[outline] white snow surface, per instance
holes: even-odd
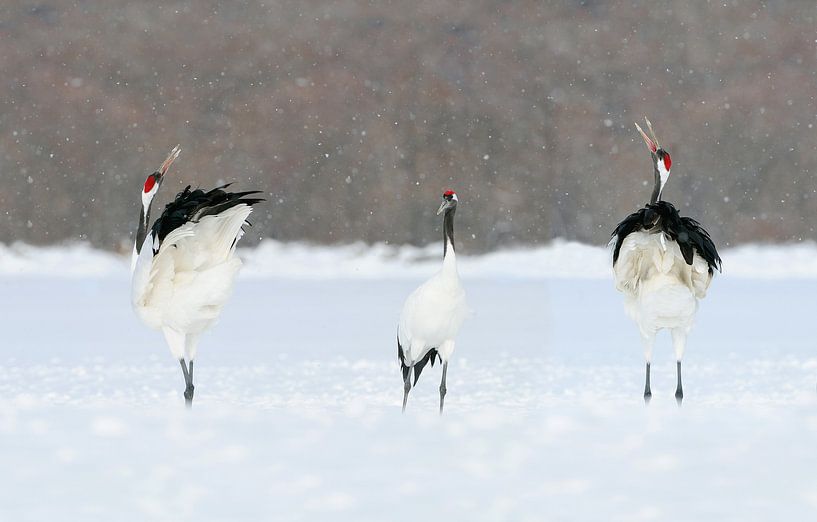
[[[812,244],[780,247],[756,246],[724,250],[725,274],[717,276],[701,305],[684,360],[685,403],[674,403],[675,367],[669,335],[659,335],[652,366],[652,403],[643,403],[643,361],[637,327],[624,314],[621,295],[615,291],[606,249],[562,242],[547,247],[461,257],[461,274],[473,315],[464,323],[449,370],[445,416],[437,416],[440,366],[427,367],[401,415],[402,389],[395,340],[397,317],[406,295],[439,267],[440,248],[314,247],[269,242],[243,253],[246,269],[219,323],[203,336],[195,369],[196,395],[192,410],[184,409],[182,374],[159,333],[141,326],[130,308],[128,260],[84,247],[36,248],[17,245],[0,248],[4,332],[0,360],[0,520],[166,521],[370,521],[460,520],[479,521],[708,521],[813,520],[817,515],[817,455],[817,349],[811,325],[817,292],[817,248]]]
[[[436,243],[423,247],[357,243],[331,246],[264,240],[256,247],[238,249],[244,263],[242,277],[251,278],[329,279],[345,278],[368,279],[421,278],[438,269],[443,246]],[[466,277],[496,277],[520,279],[571,278],[590,279],[606,279],[611,277],[610,259],[612,251],[606,246],[590,245],[564,240],[557,240],[545,246],[508,248],[486,254],[472,255],[458,250],[459,272]],[[130,258],[105,251],[94,249],[83,243],[43,247],[17,243],[10,245],[0,244],[0,275],[43,275],[69,277],[120,275],[128,269]],[[817,243],[807,242],[779,245],[754,244],[722,249],[721,254],[724,261],[724,274],[732,277],[773,279],[794,277],[817,279]]]

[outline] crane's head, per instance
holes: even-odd
[[[165,174],[178,156],[181,148],[177,145],[170,153],[159,169],[148,176],[145,180],[141,194],[142,202],[142,207],[140,211],[139,225],[137,230],[131,267],[132,271],[136,269],[136,265],[148,232],[151,204],[161,185]]]
[[[649,137],[636,122],[635,125],[638,131],[644,140],[651,154],[657,179],[656,180],[660,185],[659,192],[662,191],[669,177],[672,162],[670,155],[665,149],[661,148],[659,141],[656,137],[650,121],[645,116],[645,121],[650,134]]]
[[[442,202],[439,208],[438,207],[437,215],[439,215],[445,211],[456,209],[457,204],[458,200],[456,193],[452,190],[448,189],[443,193],[442,198]]]
[[[158,170],[148,176],[145,181],[142,192],[142,201],[144,209],[147,210],[161,185],[163,181],[164,176],[167,172],[172,164],[179,155],[180,151],[180,147],[177,145],[170,153]]]

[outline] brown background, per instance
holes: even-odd
[[[481,251],[508,244],[542,243],[556,236],[603,244],[615,223],[648,199],[652,177],[649,157],[631,122],[648,114],[675,161],[665,197],[705,224],[720,245],[751,241],[792,241],[815,237],[817,148],[816,9],[814,1],[746,2],[606,2],[402,1],[398,2],[238,1],[4,0],[0,14],[0,240],[42,244],[83,239],[103,248],[126,250],[138,216],[139,192],[145,175],[157,167],[171,147],[179,142],[184,150],[163,189],[161,204],[188,183],[205,186],[235,180],[241,188],[262,188],[270,201],[255,213],[247,244],[261,237],[329,243],[355,240],[423,243],[436,239],[440,224],[433,216],[441,190],[450,186],[459,192],[458,237],[466,250]]]

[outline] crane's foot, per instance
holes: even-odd
[[[645,404],[649,404],[652,398],[652,394],[650,390],[645,390],[644,395],[644,400]]]
[[[184,394],[185,401],[186,405],[188,408],[192,407],[192,403],[194,394],[194,387],[192,384],[188,384],[186,388]]]

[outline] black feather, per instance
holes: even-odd
[[[398,348],[398,356],[401,366],[401,371],[404,382],[413,368],[414,370],[414,380],[413,385],[416,385],[422,371],[426,365],[430,362],[432,367],[438,358],[442,362],[441,357],[438,353],[436,348],[431,349],[419,360],[411,367],[406,365],[404,352],[399,339],[399,331],[398,334],[397,340]]]
[[[418,361],[414,364],[414,385],[416,385],[422,371],[426,365],[430,362],[433,368],[436,358],[440,357],[435,347],[425,354],[423,358]]]
[[[405,364],[405,359],[404,354],[399,338],[399,331],[398,333],[397,339],[398,349],[398,358],[401,364],[401,368],[402,378],[404,382],[407,378],[410,371],[410,367]]]
[[[617,262],[623,241],[629,234],[643,230],[650,230],[655,227],[660,227],[660,230],[679,245],[682,254],[687,264],[692,265],[696,251],[707,263],[710,275],[715,269],[721,271],[722,261],[708,232],[694,219],[687,217],[682,217],[671,203],[664,201],[659,201],[654,204],[650,204],[628,216],[617,226],[612,235],[616,240],[613,253],[613,265]]]
[[[188,222],[197,222],[202,218],[209,215],[216,215],[240,204],[251,206],[265,200],[261,198],[247,198],[262,191],[229,192],[224,190],[231,185],[227,184],[213,189],[207,192],[200,189],[191,190],[190,185],[179,193],[173,201],[167,204],[161,215],[153,224],[152,231],[154,237],[158,237],[160,244],[169,233]]]

